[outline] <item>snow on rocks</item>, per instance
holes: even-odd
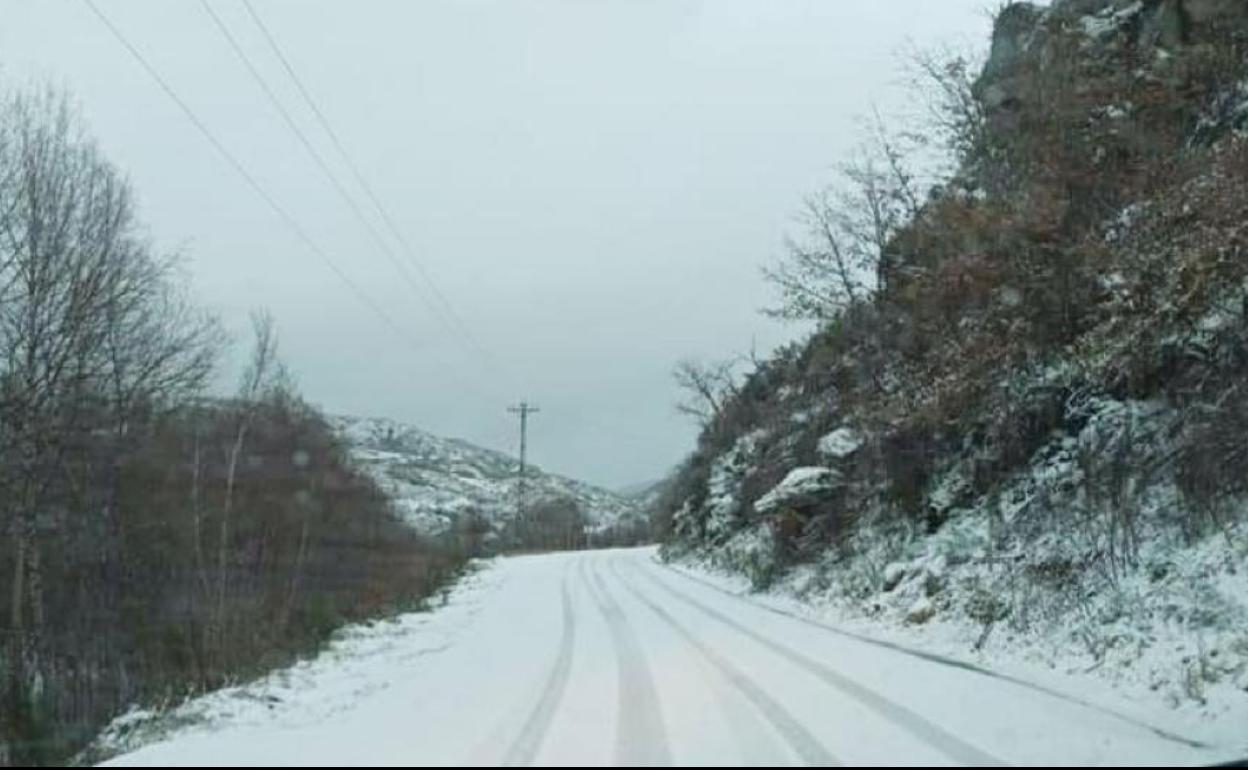
[[[1092,41],[1099,41],[1109,36],[1128,26],[1133,19],[1144,10],[1144,3],[1138,0],[1125,7],[1118,8],[1111,4],[1103,8],[1099,12],[1081,17],[1080,24],[1085,35]]]
[[[818,441],[817,450],[822,456],[835,460],[842,460],[854,454],[862,447],[864,440],[860,433],[849,427],[841,427],[825,435]]]
[[[881,587],[884,592],[898,591],[903,596],[918,594],[925,598],[937,595],[944,589],[947,583],[946,570],[947,566],[946,556],[937,555],[911,562],[898,561],[887,564],[883,570]]]
[[[804,425],[810,422],[810,412],[807,410],[793,412],[790,416],[790,421],[795,424]]]
[[[712,465],[708,482],[708,495],[705,505],[707,512],[706,532],[711,538],[728,537],[735,529],[736,521],[741,511],[740,489],[743,479],[754,461],[758,445],[767,435],[762,431],[755,431],[741,437],[729,450],[718,456]]]
[[[782,507],[796,507],[807,504],[822,496],[842,483],[841,474],[833,469],[820,466],[805,466],[792,469],[782,481],[753,503],[755,510],[760,513],[770,513]]]
[[[921,597],[911,604],[905,615],[905,622],[914,625],[919,625],[925,623],[933,617],[936,613],[936,607],[930,598],[926,597]]]
[[[897,562],[887,564],[883,572],[883,591],[892,591],[900,584],[907,573],[908,569],[908,564]]]
[[[971,485],[961,469],[955,469],[941,478],[929,495],[929,508],[939,516],[945,516],[953,509],[962,504],[971,494]]]

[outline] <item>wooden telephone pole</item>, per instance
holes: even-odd
[[[540,412],[538,406],[522,401],[518,405],[507,408],[510,413],[518,414],[520,418],[520,440],[519,465],[517,491],[517,524],[523,527],[525,523],[525,494],[527,434],[527,423],[529,414]]]

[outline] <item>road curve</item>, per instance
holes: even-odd
[[[404,629],[359,653],[336,652],[304,680],[281,691],[262,705],[216,696],[199,710],[220,712],[211,724],[176,729],[164,739],[112,760],[116,765],[497,765],[520,766],[800,765],[1196,765],[1218,760],[1218,752],[1032,687],[839,634],[683,577],[656,563],[654,549],[623,549],[497,559],[458,591],[448,607],[407,620]]]

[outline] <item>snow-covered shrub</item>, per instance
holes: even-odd
[[[719,456],[711,463],[706,499],[703,505],[705,536],[713,542],[722,542],[733,535],[740,526],[744,505],[741,493],[742,481],[754,465],[759,444],[768,435],[763,431],[754,431],[738,439],[730,449]]]
[[[765,524],[759,524],[741,531],[732,537],[720,548],[713,552],[713,562],[721,567],[742,573],[748,578],[755,589],[762,589],[770,586],[779,575],[783,564],[781,551],[771,527]]]

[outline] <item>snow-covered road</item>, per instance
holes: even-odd
[[[656,563],[652,548],[543,555],[498,560],[454,595],[449,606],[408,623],[353,661],[347,649],[335,664],[308,667],[300,687],[277,688],[272,696],[235,696],[245,702],[208,726],[191,727],[113,761],[128,765],[271,764],[359,765],[464,764],[510,765],[1195,764],[1210,762],[1216,754],[1138,723],[1019,684],[859,641],[742,600]]]

